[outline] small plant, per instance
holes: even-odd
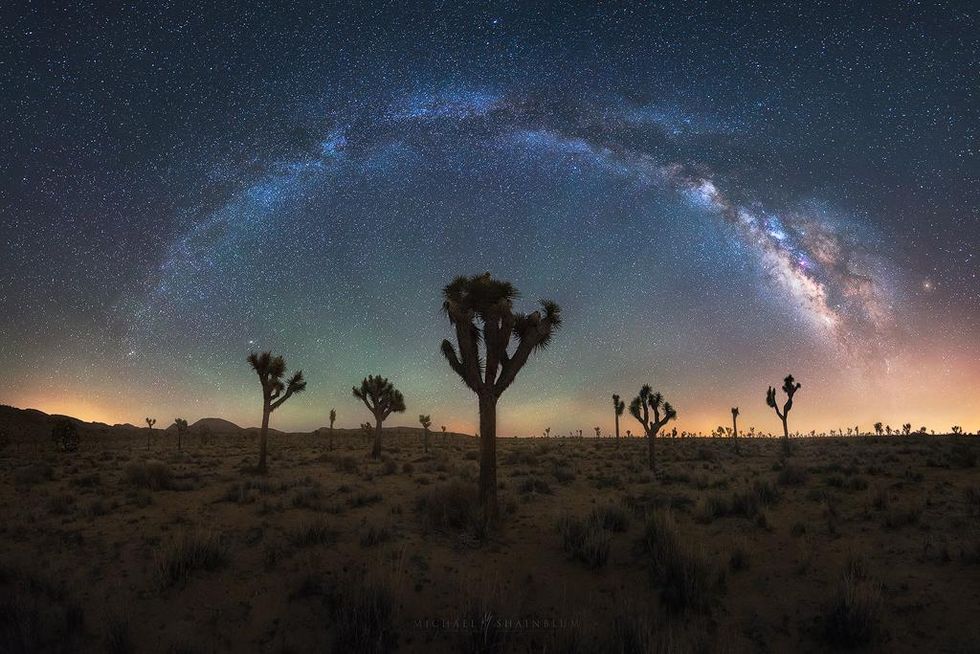
[[[74,423],[67,419],[61,419],[55,423],[52,428],[51,435],[52,440],[56,448],[65,453],[72,453],[78,450],[79,442],[79,436],[77,428]]]
[[[389,586],[379,581],[357,578],[352,575],[336,585],[329,599],[331,612],[336,628],[336,633],[333,648],[335,652],[357,652],[367,654],[383,654],[394,650],[398,640],[394,622],[396,601]]]
[[[147,461],[145,462],[134,462],[127,465],[124,470],[124,477],[128,483],[135,487],[155,491],[172,489],[174,485],[173,476],[168,466],[160,461]]]
[[[611,538],[595,513],[584,520],[566,516],[559,519],[557,527],[562,541],[562,548],[574,559],[593,569],[599,568],[605,565],[608,559]]]
[[[169,587],[185,581],[196,570],[214,570],[225,563],[227,556],[227,549],[215,533],[202,531],[189,531],[184,533],[166,545],[157,557],[157,577],[161,587]]]
[[[880,586],[874,581],[859,577],[849,570],[843,575],[836,592],[828,606],[824,621],[824,633],[829,642],[840,647],[856,647],[866,645],[872,642],[877,634],[881,612],[881,599]]]

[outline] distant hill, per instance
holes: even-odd
[[[45,440],[49,438],[54,424],[61,420],[68,420],[74,424],[82,437],[105,435],[119,436],[145,434],[148,428],[144,426],[136,426],[128,423],[112,425],[96,422],[86,422],[73,417],[54,414],[50,415],[35,409],[22,409],[6,405],[0,405],[0,431],[4,432],[8,438],[19,440]],[[199,419],[188,428],[193,433],[199,433],[206,428],[214,436],[241,434],[242,432],[257,433],[260,427],[250,427],[244,428],[228,420],[213,417]],[[385,427],[384,432],[397,436],[421,437],[422,431],[420,427]],[[324,427],[309,432],[285,432],[271,428],[268,433],[278,435],[294,434],[301,435],[321,433],[324,437],[330,428]],[[173,433],[177,427],[172,423],[164,427],[157,423],[156,430],[162,433]],[[334,431],[338,435],[362,432],[358,428],[344,429],[338,428]],[[441,431],[433,430],[433,435],[441,435]]]

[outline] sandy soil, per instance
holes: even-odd
[[[325,435],[272,435],[270,472],[262,477],[248,471],[258,458],[256,434],[188,436],[180,452],[173,437],[157,430],[148,449],[145,429],[107,429],[83,436],[77,453],[56,452],[49,442],[23,439],[9,429],[0,456],[0,639],[0,650],[195,652],[422,651],[813,651],[850,647],[872,651],[969,652],[980,644],[980,478],[976,464],[980,438],[800,439],[787,460],[774,440],[742,440],[738,455],[729,440],[662,440],[658,476],[645,470],[645,444],[637,439],[502,439],[498,447],[503,519],[498,529],[482,532],[473,502],[478,465],[475,438],[434,434],[428,455],[416,430],[386,430],[384,459],[369,460],[369,438],[357,432],[337,432],[332,450]]]

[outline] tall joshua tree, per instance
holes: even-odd
[[[643,425],[648,441],[648,462],[650,470],[655,472],[655,441],[658,431],[671,420],[675,419],[677,414],[673,407],[669,403],[664,401],[662,394],[658,392],[653,392],[649,385],[644,385],[641,389],[638,396],[633,399],[630,405],[630,414]]]
[[[615,432],[616,444],[619,445],[620,431],[620,418],[623,414],[625,409],[625,404],[617,393],[612,395],[615,418]]]
[[[336,410],[332,408],[329,414],[329,422],[330,436],[328,446],[330,450],[333,450],[334,444],[334,425],[336,418]]]
[[[444,310],[455,329],[457,348],[448,339],[442,342],[441,349],[451,368],[478,397],[480,425],[480,467],[479,494],[485,521],[492,521],[497,517],[496,444],[496,410],[498,401],[534,352],[546,346],[561,324],[560,308],[555,302],[542,300],[540,310],[527,314],[513,312],[513,302],[520,294],[511,283],[495,279],[488,273],[471,277],[459,276],[443,289]],[[516,341],[516,348],[510,353],[509,348],[512,340]]]
[[[151,439],[155,423],[156,423],[156,419],[147,417],[145,419],[149,429],[147,436],[147,450],[149,450],[150,446]]]
[[[270,415],[293,395],[301,393],[306,389],[306,382],[303,377],[302,371],[297,371],[284,383],[283,379],[286,373],[286,365],[282,356],[273,357],[271,352],[253,353],[248,356],[248,362],[259,377],[262,389],[263,409],[260,436],[260,451],[257,472],[267,472],[267,440]]]
[[[793,398],[796,392],[801,388],[801,384],[794,381],[793,375],[788,375],[784,380],[782,388],[787,397],[781,412],[778,406],[776,399],[776,389],[770,386],[767,391],[766,402],[769,407],[773,408],[777,416],[781,419],[784,433],[784,438],[783,445],[785,450],[789,450],[789,436],[787,419],[790,411],[793,405]]]
[[[382,423],[394,412],[404,412],[406,408],[402,393],[394,388],[393,384],[380,376],[370,375],[364,379],[359,387],[353,387],[352,392],[354,397],[362,401],[375,418],[374,439],[371,454],[372,458],[377,459],[381,456]]]
[[[423,415],[419,414],[419,421],[422,426],[424,431],[423,438],[423,442],[424,452],[427,453],[429,446],[429,430],[432,423],[431,419],[429,415]]]
[[[177,436],[177,449],[180,450],[182,449],[182,442],[183,436],[187,433],[188,429],[188,424],[186,420],[178,417],[179,418],[175,418],[174,424],[176,428]]]
[[[737,418],[740,413],[738,407],[732,407],[731,410],[733,422],[733,438],[734,448],[738,453],[738,444],[737,440],[738,436],[737,423]]]

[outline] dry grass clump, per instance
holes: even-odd
[[[574,559],[593,569],[600,568],[606,564],[609,554],[611,536],[604,527],[598,515],[594,513],[583,519],[576,518],[569,516],[562,516],[558,521],[557,527],[561,538],[563,550]]]
[[[169,467],[162,461],[129,462],[124,470],[124,477],[127,483],[137,488],[152,490],[168,490],[174,487],[173,476]]]
[[[852,563],[844,573],[836,591],[827,607],[824,619],[824,636],[831,643],[839,647],[856,647],[870,644],[878,634],[882,610],[880,585],[867,577],[863,567],[855,567]]]
[[[328,545],[336,542],[338,535],[336,531],[332,530],[321,522],[316,521],[305,523],[294,529],[287,534],[287,539],[290,544],[296,547],[305,547],[317,545]]]
[[[704,611],[709,609],[719,586],[720,577],[703,552],[691,546],[679,535],[672,515],[668,511],[653,514],[647,522],[642,542],[643,549],[649,558],[654,582],[660,587],[661,599],[669,610],[680,612],[691,610]]]
[[[389,584],[378,580],[359,578],[351,575],[337,584],[329,598],[330,613],[334,623],[335,631],[333,652],[354,652],[366,654],[381,654],[396,650],[398,639],[394,620],[396,605],[394,594]]]
[[[483,521],[477,486],[457,480],[452,480],[433,487],[417,498],[416,509],[425,530],[446,531],[469,531],[479,534],[483,534]]]
[[[165,545],[157,557],[157,578],[160,586],[166,588],[185,581],[195,570],[213,570],[223,565],[227,559],[227,549],[218,535],[212,532],[195,530],[185,532]]]
[[[67,595],[62,585],[57,585],[35,576],[6,569],[0,569],[0,652],[13,653],[79,651],[84,633],[84,613],[81,607]]]

